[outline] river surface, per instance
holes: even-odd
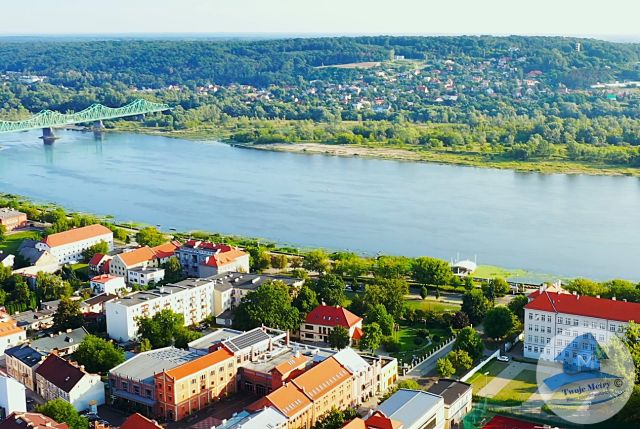
[[[567,276],[585,276],[598,279],[621,278],[640,280],[640,182],[639,178],[529,173],[433,164],[271,152],[243,149],[214,142],[199,142],[133,134],[108,134],[98,140],[91,133],[59,132],[61,139],[51,146],[45,146],[38,140],[39,132],[0,135],[0,191],[20,194],[41,202],[55,202],[73,210],[114,215],[117,219],[159,224],[163,229],[200,230],[267,238],[283,244],[351,250],[367,254],[431,255],[449,260],[458,255],[483,263]]]

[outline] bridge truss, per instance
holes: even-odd
[[[31,130],[33,129],[56,128],[74,124],[89,123],[104,120],[126,117],[170,110],[170,107],[166,104],[156,103],[141,99],[138,99],[126,105],[118,108],[112,108],[99,104],[95,104],[79,112],[67,114],[46,110],[40,112],[28,119],[20,121],[0,121],[0,133],[4,133]]]

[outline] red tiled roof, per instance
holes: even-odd
[[[113,234],[111,230],[100,224],[95,224],[88,226],[77,228],[47,236],[43,241],[47,245],[52,248],[76,242],[109,234]]]
[[[135,414],[130,415],[120,427],[120,429],[164,429],[154,421],[147,418],[138,413],[133,413]]]
[[[394,420],[388,418],[378,411],[368,418],[365,423],[367,429],[398,429],[402,427],[402,423],[398,421]]]
[[[96,266],[102,262],[102,260],[105,256],[105,255],[101,253],[97,253],[90,259],[89,264],[89,265]]]
[[[75,385],[83,378],[86,373],[78,367],[66,360],[54,354],[50,354],[41,364],[35,372],[59,388],[68,393],[72,390]]]
[[[13,413],[3,421],[0,424],[0,429],[70,429],[66,423],[59,423],[49,417],[39,413],[32,413]]]
[[[105,283],[111,280],[118,279],[119,277],[114,275],[108,274],[100,274],[102,275],[95,276],[91,278],[92,283],[93,282],[100,283]]]
[[[482,428],[485,429],[534,429],[540,426],[532,423],[512,418],[496,415]]]
[[[346,369],[334,358],[332,357],[326,359],[307,371],[295,378],[292,383],[301,389],[312,401],[317,401],[346,381],[351,379],[351,373]]]
[[[153,260],[155,258],[155,254],[153,250],[148,246],[144,246],[131,251],[122,253],[117,255],[124,263],[127,267],[131,267],[135,265],[140,264],[144,262]]]
[[[615,300],[604,299],[595,297],[575,295],[567,293],[548,292],[546,291],[541,293],[535,292],[529,296],[534,300],[525,305],[525,309],[562,313],[627,322],[630,321],[640,321],[640,304]]]
[[[176,241],[172,241],[158,246],[153,247],[152,250],[155,254],[156,258],[161,259],[168,258],[175,255],[176,250],[180,247],[180,243]]]
[[[222,250],[218,253],[207,258],[204,265],[215,267],[223,266],[233,262],[239,258],[243,256],[247,255],[247,253],[239,249],[235,248],[229,248],[229,250],[222,251]]]
[[[356,340],[358,340],[362,338],[364,334],[363,330],[361,328],[357,327],[356,327],[353,334],[352,338]]]
[[[347,328],[351,327],[362,321],[362,319],[341,306],[334,306],[320,305],[313,309],[306,317],[305,322],[311,324],[334,327],[339,325]]]

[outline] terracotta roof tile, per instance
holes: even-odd
[[[305,319],[306,323],[325,326],[342,326],[346,328],[350,328],[360,322],[362,319],[346,309],[339,306],[334,306],[320,305],[315,308],[309,313]]]
[[[135,414],[130,415],[120,427],[120,429],[164,429],[154,421],[147,418],[138,413],[133,413]]]
[[[294,379],[292,383],[299,387],[308,397],[315,401],[334,389],[351,378],[351,373],[337,362],[336,358],[330,357],[305,372]]]
[[[615,300],[603,299],[594,297],[575,295],[567,293],[545,292],[535,292],[529,296],[534,299],[524,306],[527,309],[562,313],[620,321],[626,322],[631,321],[640,321],[640,304]]]
[[[276,366],[275,366],[273,370],[278,372],[283,375],[289,374],[292,371],[307,363],[311,359],[303,355],[298,356],[294,356],[289,360],[282,363]]]
[[[239,258],[243,256],[247,255],[247,253],[239,249],[235,248],[230,248],[229,250],[223,251],[207,258],[205,265],[210,266],[217,267],[226,265],[233,262]]]
[[[51,248],[60,246],[79,241],[97,237],[109,234],[113,234],[111,230],[100,224],[95,224],[88,226],[77,228],[47,236],[43,241],[45,243]]]
[[[59,423],[49,417],[39,413],[13,413],[3,421],[0,424],[0,429],[70,429],[66,423]]]
[[[123,262],[127,267],[129,267],[149,261],[153,260],[155,257],[155,253],[149,246],[145,246],[136,249],[129,252],[125,252],[117,255]]]
[[[184,378],[192,375],[212,366],[229,359],[233,359],[235,355],[224,348],[220,348],[220,349],[191,361],[166,371],[166,375],[176,380]]]
[[[279,388],[265,397],[258,401],[261,405],[266,404],[271,405],[287,417],[292,418],[311,406],[312,402],[299,388],[292,383],[286,385]]]

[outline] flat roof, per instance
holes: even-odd
[[[219,344],[226,340],[238,336],[244,332],[226,328],[221,328],[206,335],[189,343],[188,345],[190,349],[203,350],[207,350],[213,345]]]
[[[290,286],[291,286],[303,281],[303,280],[291,277],[259,274],[251,274],[236,272],[226,272],[207,278],[216,281],[216,289],[223,291],[233,288],[248,290],[255,290],[261,285],[268,281],[279,280]]]
[[[170,284],[147,291],[143,291],[132,294],[115,301],[116,302],[127,307],[135,306],[147,302],[152,301],[161,297],[181,292],[210,284],[213,282],[208,279],[194,279],[188,279],[174,284]]]
[[[430,414],[439,404],[443,399],[442,397],[428,392],[406,389],[400,389],[381,404],[377,408],[388,418],[402,422],[405,426],[412,427],[422,419],[426,415]]]
[[[456,380],[448,379],[438,379],[427,391],[434,394],[442,396],[446,405],[451,405],[457,401],[462,396],[471,390],[471,385],[467,383]]]
[[[271,351],[272,357],[256,362],[248,362],[242,365],[246,368],[257,372],[268,373],[280,365],[290,361],[296,358],[296,352],[290,347],[285,347]],[[310,360],[308,356],[303,356],[308,360]]]
[[[110,370],[110,374],[141,381],[147,384],[152,384],[153,376],[157,373],[171,369],[196,359],[201,356],[194,352],[172,347],[158,349],[140,353],[128,360]]]

